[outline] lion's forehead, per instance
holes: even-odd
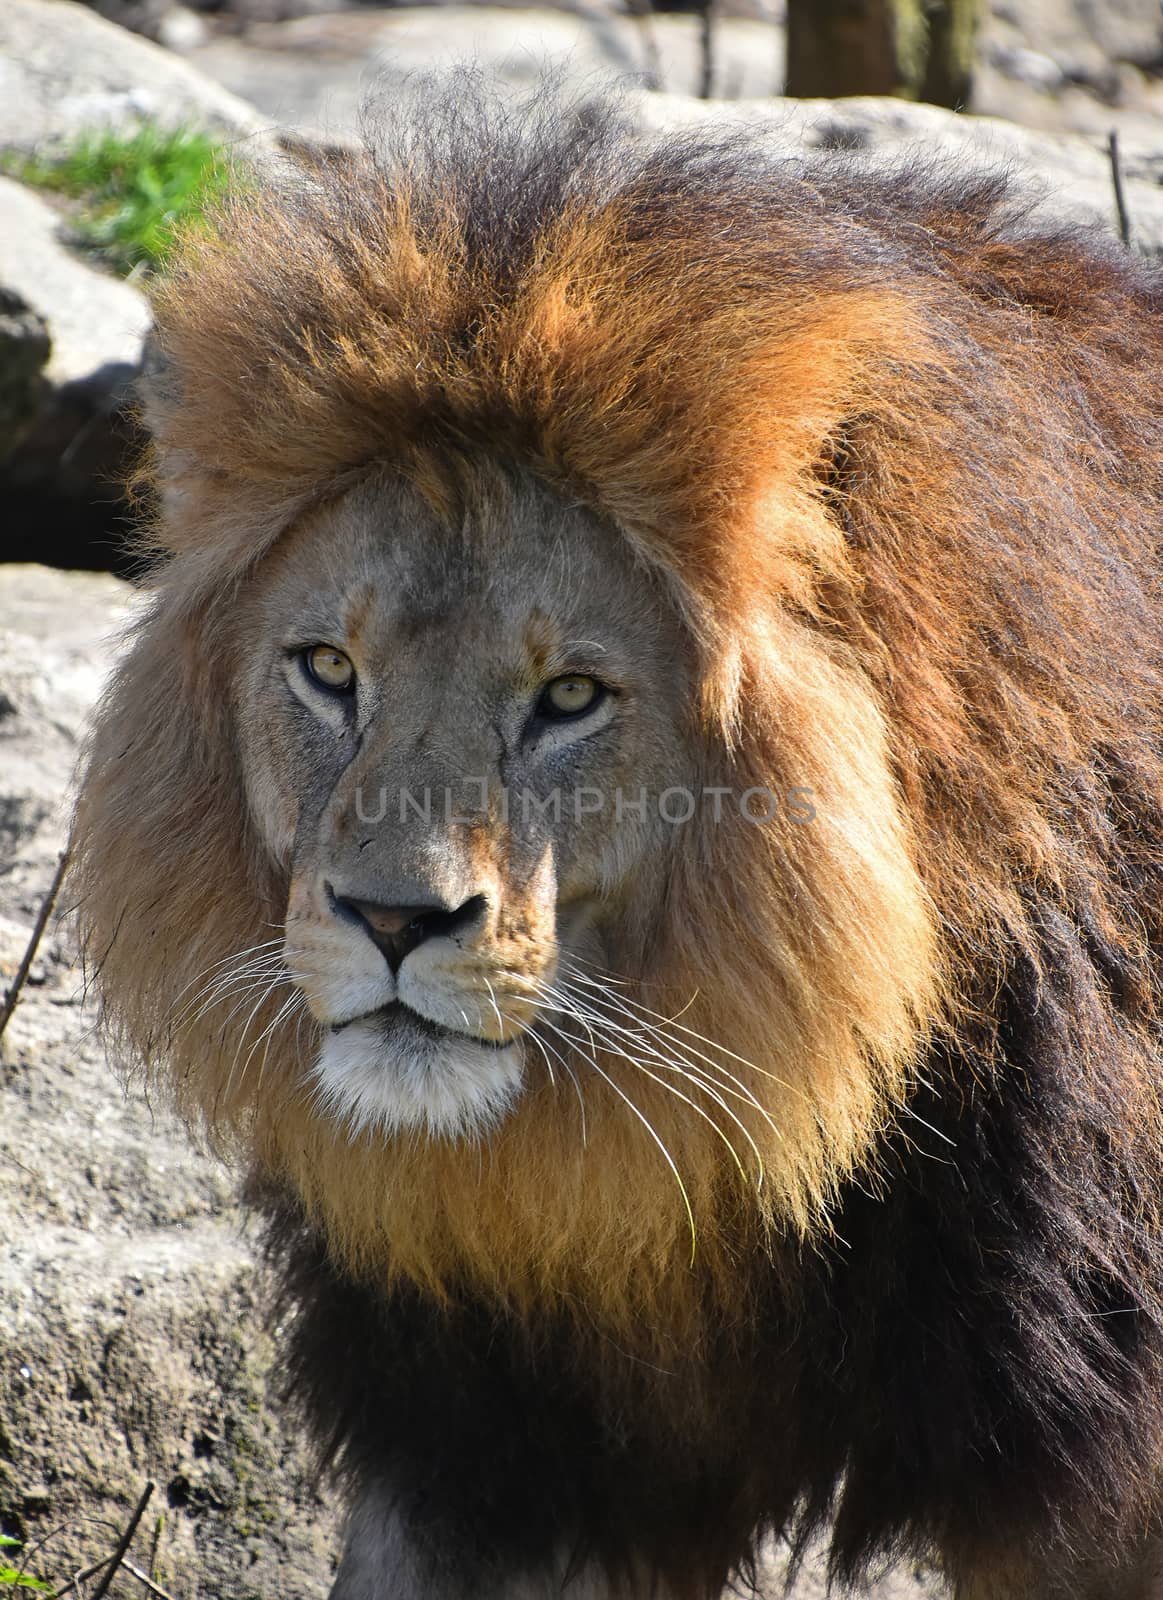
[[[456,657],[501,658],[517,648],[539,668],[551,665],[552,651],[569,643],[571,633],[599,626],[631,643],[642,635],[645,614],[656,609],[657,599],[647,575],[639,571],[622,537],[583,508],[572,506],[531,482],[496,491],[463,509],[454,522],[436,514],[414,490],[377,478],[315,513],[291,534],[263,583],[268,623],[373,650],[389,648],[396,659],[406,659],[431,647],[444,650],[455,634]]]

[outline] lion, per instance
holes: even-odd
[[[287,1383],[351,1508],[331,1600],[704,1600],[751,1576],[766,1539],[826,1536],[838,1585],[902,1557],[936,1560],[961,1600],[1157,1595],[1162,1446],[1163,609],[1160,275],[1093,231],[1039,223],[1004,177],[870,168],[852,156],[778,159],[757,133],[631,136],[609,108],[481,106],[459,83],[370,152],[269,175],[192,235],[157,297],[152,601],[99,709],[76,811],[74,882],[85,943],[111,1035],[246,1172],[284,1298]]]

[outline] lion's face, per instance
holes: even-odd
[[[551,1071],[564,1046],[560,996],[598,971],[638,971],[665,892],[669,847],[695,797],[698,773],[688,711],[692,683],[679,620],[619,534],[537,489],[494,483],[453,530],[418,497],[381,480],[312,515],[264,565],[245,614],[248,645],[236,706],[252,813],[269,850],[290,869],[284,961],[322,1032],[314,1074],[326,1112],[350,1129],[474,1132],[502,1118],[520,1094],[529,1068]]]
[[[110,1023],[212,1129],[241,1138],[257,1170],[294,1191],[350,1265],[445,1291],[466,1280],[511,1300],[578,1298],[626,1339],[661,1293],[698,1298],[691,1251],[725,1286],[741,1233],[820,1227],[840,1178],[871,1158],[878,1130],[904,1092],[940,993],[932,917],[900,808],[882,713],[856,661],[777,596],[706,633],[689,590],[639,533],[505,458],[447,456],[412,488],[391,468],[320,500],[211,591],[199,549],[171,563],[103,711],[77,818],[78,892]]]

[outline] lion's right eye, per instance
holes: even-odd
[[[329,645],[320,644],[309,647],[302,652],[302,659],[309,676],[322,687],[335,693],[346,693],[354,689],[356,674],[351,660],[341,651]]]

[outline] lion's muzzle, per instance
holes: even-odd
[[[518,957],[498,895],[481,888],[461,898],[435,882],[305,870],[293,882],[288,907],[284,958],[314,1017],[327,1028],[312,1072],[321,1101],[333,1116],[354,1127],[423,1127],[432,1132],[452,1132],[496,1120],[520,1092],[525,1056],[522,1038],[536,1018],[539,980],[550,980],[555,959],[552,941],[534,955],[527,944]]]

